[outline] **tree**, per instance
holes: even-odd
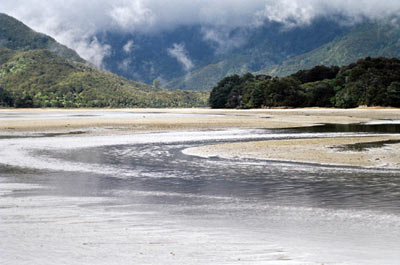
[[[160,81],[157,79],[156,78],[153,82],[153,88],[157,90],[161,89],[160,88]]]
[[[252,91],[250,100],[250,104],[249,104],[251,108],[258,108],[262,107],[264,100],[265,100],[264,95],[263,87],[265,86],[268,85],[269,81],[265,81],[262,83],[257,84],[253,90]],[[264,83],[264,86],[263,85]]]
[[[30,108],[34,107],[33,100],[32,96],[24,92],[22,95],[15,95],[14,106],[18,108]]]
[[[227,101],[225,105],[226,108],[238,108],[240,105],[241,95],[240,91],[238,87],[234,87],[230,92],[228,96]]]
[[[400,107],[400,82],[396,81],[395,82],[391,82],[393,83],[387,88],[387,101],[389,106],[396,107]]]
[[[265,94],[265,106],[274,107],[278,107],[282,106],[289,107],[299,107],[303,106],[305,101],[305,97],[304,93],[300,88],[300,82],[296,79],[292,77],[288,77],[284,78],[276,78],[266,85]]]
[[[313,82],[320,81],[327,79],[332,79],[336,77],[340,69],[340,68],[336,66],[328,67],[323,65],[319,65],[309,70],[301,70],[291,76],[294,77],[298,79],[302,84]]]
[[[228,100],[229,94],[231,93],[232,89],[239,85],[240,83],[240,78],[237,74],[232,76],[226,77],[219,82],[217,86],[212,89],[211,94],[210,92],[209,105],[213,108],[225,108]]]
[[[306,98],[306,103],[305,105],[309,107],[331,107],[332,105],[332,97],[336,96],[335,95],[335,92],[332,86],[329,82],[325,81],[320,81],[322,82],[316,82],[303,85],[304,90],[305,88]]]
[[[5,90],[1,87],[0,88],[0,106],[7,107],[9,107],[13,105],[13,101],[11,96],[9,92]]]

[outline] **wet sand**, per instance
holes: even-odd
[[[94,109],[86,110],[78,109],[70,110],[48,109],[24,109],[18,110],[0,109],[0,132],[7,134],[11,132],[35,132],[58,131],[64,132],[82,130],[89,136],[95,134],[127,134],[139,132],[201,130],[215,130],[239,128],[244,129],[256,129],[289,128],[309,126],[326,123],[334,123],[345,124],[383,120],[400,120],[400,109],[380,109],[362,108],[346,110],[340,109],[326,109],[313,108],[309,109],[278,109],[256,110],[222,110],[200,109],[126,109],[122,110]],[[332,138],[288,140],[239,143],[208,146],[191,149],[184,151],[188,154],[208,157],[215,156],[226,158],[250,158],[274,160],[282,160],[313,163],[388,168],[400,168],[400,144],[394,144],[358,152],[350,152],[332,148],[341,145],[388,140],[399,140],[397,136],[390,137],[372,137]],[[14,119],[20,114],[22,118],[29,114],[36,115],[35,119]],[[68,117],[67,113],[83,113],[88,114],[81,117]],[[46,114],[61,114],[60,118],[47,119]],[[119,116],[119,113],[135,113],[136,116]],[[89,116],[99,112],[106,114],[102,116]],[[111,118],[107,114],[116,114]],[[152,113],[164,115],[148,115]]]
[[[292,161],[306,163],[314,163],[330,165],[370,167],[376,168],[393,169],[400,169],[400,144],[392,144],[374,148],[367,149],[362,151],[346,150],[345,146],[360,143],[369,143],[394,140],[400,140],[400,136],[396,137],[354,137],[332,138],[305,139],[262,141],[237,143],[215,145],[192,148],[185,150],[185,154],[203,157],[220,157],[230,159],[245,158],[286,161]]]

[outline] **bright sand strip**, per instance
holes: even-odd
[[[400,144],[392,144],[377,148],[372,148],[366,151],[356,152],[358,151],[344,151],[337,147],[350,144],[374,142],[392,140],[400,140],[400,137],[358,137],[305,139],[285,140],[260,141],[256,142],[246,142],[214,145],[192,148],[184,150],[185,154],[204,157],[211,157],[216,156],[229,159],[242,158],[263,159],[268,160],[289,161],[335,165],[358,166],[366,167],[385,168],[400,169]]]
[[[363,122],[381,119],[395,119],[400,120],[400,109],[352,109],[348,110],[338,109],[326,109],[313,108],[309,109],[285,109],[251,110],[222,110],[200,109],[125,109],[121,110],[115,109],[75,109],[71,110],[49,109],[0,109],[0,116],[11,117],[7,119],[0,120],[0,131],[35,131],[58,130],[71,130],[97,128],[110,129],[113,133],[122,132],[147,131],[174,130],[199,130],[218,129],[241,128],[288,128],[308,126],[324,123],[341,123],[345,124]],[[91,117],[48,119],[22,120],[12,119],[13,114],[23,113],[38,114],[44,115],[48,113],[58,113],[65,114],[77,112],[82,112],[89,114],[101,111],[106,113],[125,112],[143,113],[143,116],[129,117]],[[145,113],[155,113],[174,114],[169,117],[146,116]],[[201,114],[198,116],[177,116],[175,114]]]

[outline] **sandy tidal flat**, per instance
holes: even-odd
[[[187,109],[111,109],[76,109],[70,110],[48,109],[0,109],[0,131],[35,131],[72,130],[98,128],[104,129],[105,133],[121,131],[131,132],[136,131],[183,130],[207,130],[239,128],[262,128],[266,129],[303,127],[326,123],[335,123],[346,124],[364,122],[375,120],[400,120],[400,109],[353,109],[349,110],[337,109],[294,109],[238,110]]]
[[[329,123],[345,124],[360,123],[391,123],[400,121],[400,109],[352,109],[348,110],[338,109],[324,109],[314,108],[310,109],[233,110],[189,109],[129,109],[119,110],[93,109],[87,110],[77,109],[73,110],[5,109],[0,110],[0,133],[5,134],[27,132],[63,132],[67,134],[71,132],[78,132],[84,135],[100,135],[129,134],[141,132],[170,131],[199,131],[237,129],[272,129],[306,127]],[[370,137],[366,138],[352,137],[265,141],[208,146],[185,150],[186,154],[208,157],[215,156],[226,158],[250,158],[341,165],[389,168],[400,168],[400,144],[385,145],[381,147],[355,152],[346,152],[332,147],[344,145],[378,141],[397,140],[399,136],[385,137]]]

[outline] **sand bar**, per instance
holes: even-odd
[[[352,145],[362,143],[370,143],[386,141],[400,141],[400,136],[382,136],[378,137],[356,137],[324,138],[281,140],[246,142],[203,146],[184,150],[185,154],[206,157],[211,157],[215,156],[228,159],[245,158],[286,161],[292,161],[306,163],[315,163],[331,165],[352,166],[360,166],[364,167],[400,169],[400,143],[384,145],[380,147],[372,148],[368,148],[362,151],[353,151],[345,150],[345,145]]]

